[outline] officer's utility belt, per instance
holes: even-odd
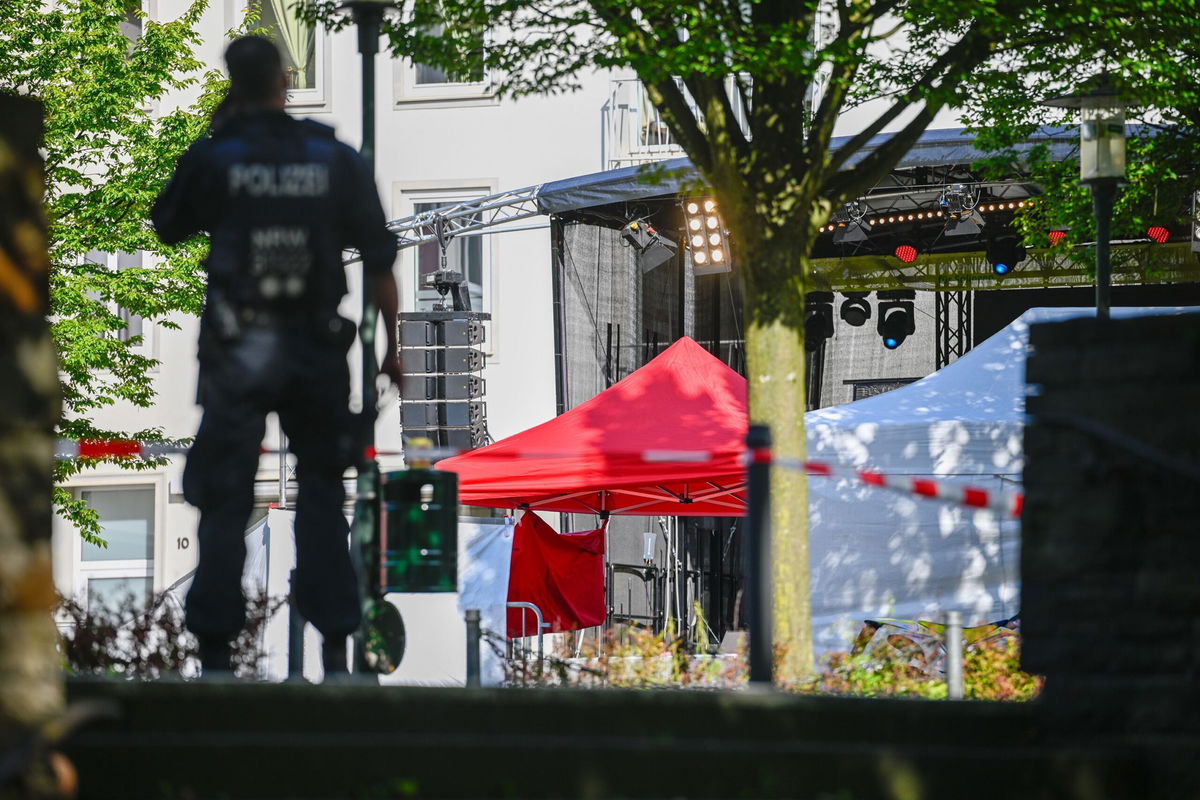
[[[220,341],[231,342],[239,340],[248,329],[281,328],[311,333],[316,338],[346,347],[350,345],[356,332],[353,323],[333,313],[322,313],[302,308],[275,308],[237,304],[220,297],[210,297],[208,315],[213,335]]]

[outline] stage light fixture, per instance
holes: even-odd
[[[856,327],[864,325],[871,315],[871,307],[867,298],[870,292],[842,292],[845,298],[840,307],[840,318],[849,325]]]
[[[1002,277],[1008,274],[1016,268],[1018,264],[1026,258],[1026,249],[1016,237],[1005,237],[989,240],[986,245],[985,255],[995,275]]]
[[[916,259],[918,252],[915,247],[908,245],[901,245],[895,248],[894,254],[896,258],[905,263],[911,263]]]
[[[804,323],[805,349],[810,352],[815,351],[821,347],[826,340],[832,337],[834,331],[833,314],[833,292],[818,291],[805,294]]]
[[[843,210],[837,213],[834,220],[835,230],[833,240],[833,244],[851,243],[863,241],[869,237],[871,224],[866,218],[864,213],[856,202],[846,203]]]
[[[622,238],[636,250],[638,265],[643,272],[647,272],[665,262],[674,256],[676,252],[676,244],[660,235],[654,228],[643,220],[632,220],[621,231]]]
[[[888,290],[877,292],[878,306],[877,332],[880,336],[885,347],[890,350],[896,349],[905,341],[907,337],[915,332],[915,315],[914,308],[915,292],[911,290]]]
[[[731,270],[728,236],[721,219],[716,201],[711,198],[686,199],[682,204],[691,253],[694,274],[701,275],[724,273]]]
[[[1151,240],[1159,244],[1167,243],[1170,234],[1167,228],[1159,225],[1152,225],[1147,229],[1146,236]]]
[[[977,209],[978,199],[976,194],[962,184],[954,184],[944,190],[938,203],[947,220],[944,235],[951,236],[973,235],[979,233],[984,222],[982,216]]]

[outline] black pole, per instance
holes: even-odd
[[[750,682],[769,685],[773,682],[773,644],[770,572],[770,497],[771,435],[767,425],[751,425],[746,439],[749,461],[747,472],[747,494],[746,543],[748,562],[747,618],[750,635]]]
[[[305,621],[299,612],[296,589],[296,569],[291,569],[289,580],[290,589],[288,608],[288,680],[299,681],[303,679],[304,657],[304,639]]]
[[[568,394],[565,331],[565,255],[566,249],[564,224],[558,217],[551,217],[552,275],[554,356],[555,362],[556,414],[565,413]]]
[[[362,352],[362,374],[361,378],[362,418],[359,437],[355,509],[351,540],[351,558],[358,580],[361,606],[365,620],[371,612],[373,602],[366,567],[370,563],[369,550],[377,542],[378,516],[377,494],[379,467],[374,457],[374,428],[376,408],[375,382],[377,373],[376,348],[377,305],[372,288],[364,272],[362,284],[362,311],[359,335]],[[375,57],[379,50],[379,40],[384,4],[360,0],[349,5],[358,31],[358,49],[361,56],[362,108],[361,154],[372,177],[375,172]],[[366,669],[363,627],[354,636],[354,668],[357,673]]]
[[[1094,181],[1090,184],[1092,193],[1096,233],[1096,302],[1097,318],[1102,320],[1109,319],[1110,303],[1111,275],[1110,253],[1111,225],[1118,181],[1114,177]]]
[[[481,687],[481,653],[480,649],[481,627],[481,612],[477,609],[466,609],[465,614],[465,620],[467,635],[467,642],[466,687]]]

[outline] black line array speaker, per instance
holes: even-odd
[[[400,388],[401,424],[405,438],[426,437],[438,447],[469,450],[486,444],[486,424],[485,383],[481,373],[485,365],[484,352],[476,346],[483,344],[485,337],[484,322],[490,318],[486,313],[455,311],[401,313],[399,324],[399,355],[402,373]]]

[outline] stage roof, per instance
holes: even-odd
[[[546,183],[538,187],[537,201],[544,214],[559,214],[603,205],[674,195],[701,184],[702,179],[687,157],[664,161],[589,174]],[[988,155],[975,147],[973,136],[961,128],[927,130],[893,170],[970,164]],[[1077,148],[1077,128],[1044,128],[1016,149],[1021,153],[1044,143],[1055,157],[1066,158]],[[853,166],[891,138],[891,134],[878,134],[848,160],[847,166]],[[830,149],[835,150],[852,137],[846,136],[833,138]]]

